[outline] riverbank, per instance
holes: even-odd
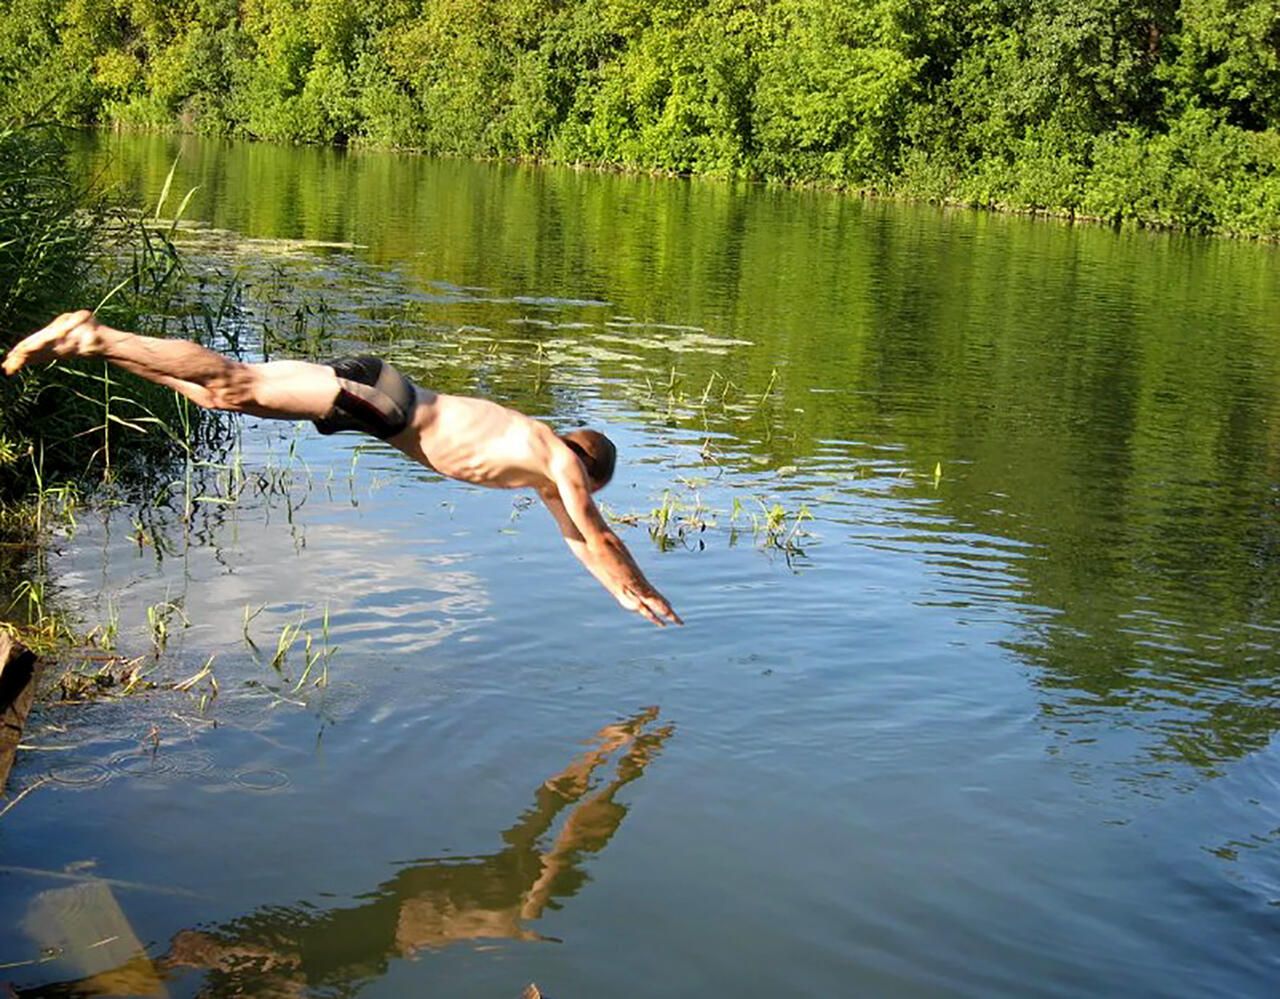
[[[148,221],[139,210],[113,199],[88,180],[73,176],[62,131],[50,126],[9,125],[0,129],[0,177],[5,195],[0,215],[0,352],[47,323],[57,314],[88,306],[118,325],[158,333],[180,321],[167,316],[199,310],[184,287],[184,266],[171,240],[172,228]],[[39,507],[93,480],[129,472],[131,468],[190,446],[200,423],[176,403],[173,392],[102,365],[51,365],[28,368],[15,376],[0,378],[0,503],[35,506],[30,518],[40,530]],[[5,519],[10,526],[21,526],[25,517],[11,508]]]
[[[0,380],[0,625],[40,654],[60,662],[49,674],[49,685],[66,697],[137,684],[136,665],[113,653],[113,620],[77,621],[59,601],[49,565],[50,549],[73,536],[77,520],[90,506],[163,494],[176,466],[219,437],[222,427],[168,390],[102,364],[37,365]],[[189,287],[184,265],[172,241],[173,223],[160,223],[71,171],[63,130],[52,126],[8,124],[0,132],[0,353],[62,312],[90,306],[112,322],[160,336],[174,329],[194,339],[217,330],[225,315]],[[158,216],[168,200],[168,184],[151,215]]]
[[[46,107],[65,122],[189,129],[202,134],[384,148],[823,187],[1014,211],[1274,239],[1280,234],[1280,90],[1273,41],[1280,14],[1260,3],[1210,12],[1186,2],[1151,11],[1103,0],[1086,11],[998,0],[874,5],[787,0],[752,6],[736,0],[669,1],[637,6],[598,0],[506,6],[475,0],[423,7],[334,5],[322,0],[186,9],[151,6],[102,20],[63,0],[46,0],[56,19],[16,10],[0,36],[0,91],[15,108]]]
[[[864,200],[889,202],[907,205],[929,205],[952,210],[977,211],[1072,224],[1084,224],[1119,229],[1131,228],[1160,232],[1193,234],[1271,243],[1280,241],[1280,226],[1260,228],[1248,224],[1239,229],[1190,224],[1154,207],[1091,212],[1075,207],[1054,206],[1026,201],[992,200],[974,195],[964,196],[906,183],[881,187],[825,179],[791,180],[692,173],[663,168],[577,160],[562,161],[548,156],[524,155],[471,155],[434,151],[421,147],[380,143],[358,137],[341,142],[319,143],[294,140],[260,140],[248,135],[247,140],[345,150],[464,160],[472,162],[539,168],[562,168],[599,173],[718,184],[741,184],[779,189],[831,193]],[[117,122],[86,127],[124,134],[211,137],[178,120],[166,125]],[[235,133],[212,137],[236,139]],[[1136,179],[1131,186],[1139,188],[1142,181]]]

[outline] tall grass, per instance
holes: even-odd
[[[52,650],[75,638],[57,606],[45,556],[49,528],[73,531],[75,502],[108,478],[116,495],[134,502],[162,494],[178,467],[191,468],[196,452],[226,441],[230,424],[193,407],[170,390],[112,368],[100,360],[29,367],[10,379],[0,376],[0,621],[14,621],[29,640]],[[160,221],[165,198],[149,214],[117,203],[71,175],[60,133],[49,127],[0,124],[0,354],[59,313],[89,306],[113,325],[157,335],[175,334],[206,341],[215,337],[235,309],[236,289],[194,287],[172,242],[176,221]],[[160,607],[150,614],[157,653],[163,649],[172,610]]]
[[[100,314],[111,323],[162,335],[169,315],[191,312],[179,302],[184,293],[182,263],[171,241],[172,225],[161,226],[115,203],[70,175],[60,134],[47,126],[0,126],[0,351],[60,313],[101,304]],[[10,504],[44,487],[72,479],[97,478],[140,460],[164,459],[189,449],[200,430],[171,391],[109,368],[102,361],[28,368],[14,378],[0,379],[0,503]],[[34,456],[38,454],[42,481],[35,476]]]
[[[69,178],[61,145],[47,129],[9,126],[0,128],[0,347],[6,350],[21,334],[42,324],[61,304],[76,297],[85,284],[90,256],[101,219],[97,204]],[[41,422],[58,409],[55,399],[45,394],[48,377],[30,377],[0,380],[0,498],[35,486],[30,458],[41,436],[37,431]]]

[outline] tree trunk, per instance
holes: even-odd
[[[5,786],[24,727],[35,696],[38,665],[35,655],[11,637],[6,631],[0,630],[0,792]]]

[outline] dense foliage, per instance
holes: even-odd
[[[1269,0],[362,0],[4,0],[0,22],[0,92],[22,110],[43,106],[63,120],[114,122],[313,142],[360,141],[466,155],[528,157],[645,169],[844,186],[973,203],[1255,234],[1280,235],[1280,3]]]
[[[85,209],[86,194],[70,183],[61,146],[46,131],[8,127],[0,129],[0,330],[6,331],[0,344],[1,353],[16,339],[16,331],[34,328],[37,317],[53,314],[58,295],[77,289],[83,282],[89,250],[94,241],[97,220]],[[27,460],[32,441],[29,431],[41,412],[55,413],[59,408],[44,391],[47,386],[38,379],[12,379],[0,377],[0,497],[9,491],[15,466],[21,469],[17,477],[29,476],[32,466]]]
[[[26,334],[46,324],[55,314],[109,299],[100,310],[107,320],[157,333],[150,319],[174,312],[180,305],[182,267],[164,231],[145,228],[138,214],[110,204],[97,192],[73,178],[59,132],[49,126],[0,125],[0,355]],[[49,489],[91,470],[141,466],[152,458],[168,459],[177,440],[181,451],[201,422],[178,405],[172,392],[97,363],[32,366],[13,378],[0,376],[0,515],[11,501],[37,489]]]

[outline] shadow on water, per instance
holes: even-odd
[[[394,876],[358,898],[352,906],[270,906],[214,926],[180,930],[155,960],[138,953],[116,966],[102,966],[105,956],[92,953],[103,941],[78,940],[59,961],[97,967],[84,977],[16,988],[16,995],[37,997],[165,995],[164,982],[196,972],[204,978],[198,995],[300,995],[315,988],[350,996],[386,972],[389,962],[455,944],[502,940],[537,941],[546,939],[530,928],[549,907],[560,908],[590,880],[581,863],[585,857],[603,851],[619,828],[629,808],[615,799],[620,791],[641,776],[675,730],[671,724],[658,724],[658,708],[649,708],[600,729],[591,747],[535,789],[533,804],[501,835],[502,849],[484,856],[431,858],[406,862]],[[26,927],[46,948],[65,931],[31,915]],[[32,914],[48,911],[47,896],[38,896],[31,906]]]

